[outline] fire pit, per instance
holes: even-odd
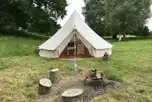
[[[84,85],[88,85],[86,83],[88,78],[89,79],[96,81],[100,81],[100,84],[103,88],[105,85],[103,78],[103,75],[104,77],[103,73],[100,72],[95,69],[91,70],[88,70],[85,74],[85,76]]]

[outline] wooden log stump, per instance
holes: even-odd
[[[52,83],[58,83],[60,79],[60,73],[58,68],[56,69],[52,69],[50,72],[50,79]]]
[[[68,89],[70,90],[66,90],[63,94],[62,92],[62,98],[63,102],[84,102],[83,94],[83,90],[81,89]]]
[[[46,78],[43,78],[39,80],[39,89],[38,90],[39,94],[45,94],[49,93],[50,89],[52,85],[51,81],[50,80]]]

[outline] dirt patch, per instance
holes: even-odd
[[[109,80],[106,78],[104,78],[104,83],[105,83],[104,88],[102,84],[101,86],[101,81],[94,80],[96,81],[91,80],[87,80],[87,82],[85,86],[84,83],[84,78],[82,78],[79,76],[78,75],[76,79],[76,77],[72,77],[67,79],[67,78],[61,80],[58,84],[54,84],[51,89],[49,94],[45,95],[39,95],[39,97],[38,102],[62,102],[61,95],[65,90],[73,88],[79,88],[84,90],[84,99],[85,101],[83,102],[89,102],[89,100],[93,99],[95,97],[102,95],[107,92],[115,90],[119,90],[123,88],[121,84],[121,83],[110,80]]]

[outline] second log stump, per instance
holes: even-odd
[[[62,98],[63,102],[84,102],[83,94],[83,90],[81,89],[68,89],[70,90],[66,90],[63,94],[62,92]]]
[[[52,69],[49,74],[50,74],[50,79],[52,83],[58,83],[60,79],[60,73],[58,68],[56,69]]]

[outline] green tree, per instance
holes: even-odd
[[[25,6],[27,2],[18,1],[10,0],[1,0],[0,3],[0,28],[3,29],[1,28],[15,29],[15,30],[19,27],[27,28],[27,26],[26,22],[28,22],[29,18],[29,16],[25,9],[28,9],[24,7],[27,7]]]
[[[134,33],[137,34],[140,36],[150,36],[150,32],[148,27],[146,26],[139,28],[137,32]]]
[[[19,30],[19,28],[21,28],[32,32],[36,32],[42,34],[54,34],[56,31],[60,26],[56,22],[58,18],[63,18],[66,13],[65,8],[67,5],[66,0],[0,0],[0,29],[8,29]]]
[[[100,29],[104,29],[104,32],[109,32],[105,34],[111,35],[122,34],[123,34],[125,38],[125,34],[135,32],[141,27],[144,27],[145,24],[147,19],[150,17],[150,11],[151,1],[149,0],[90,0],[86,5],[86,14],[85,12],[86,18],[86,22],[98,33]],[[98,26],[92,26],[91,22],[90,24],[91,19],[94,19],[94,25],[98,25]],[[95,13],[99,15],[95,16]],[[104,24],[100,26],[99,26],[99,24]],[[89,16],[93,15],[92,18]],[[96,12],[92,14],[91,12]],[[95,29],[99,28],[98,29],[98,30]],[[99,11],[100,9],[101,11]],[[102,13],[100,12],[102,11]],[[99,23],[96,23],[97,22]]]
[[[104,0],[92,0],[89,2],[87,2],[86,7],[83,9],[86,9],[87,12],[84,13],[85,17],[85,19],[88,25],[101,36],[103,36],[105,32],[105,27],[104,20],[105,12],[104,8],[105,4],[104,5]]]

